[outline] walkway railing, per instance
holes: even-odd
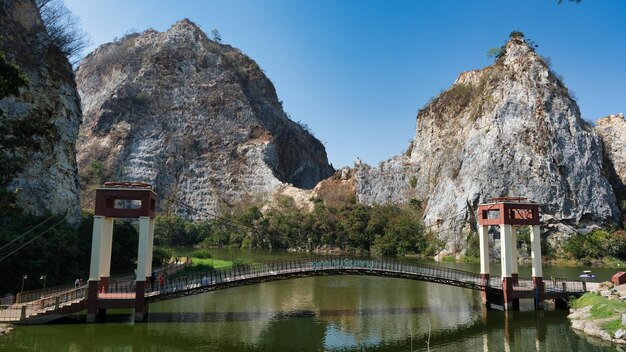
[[[207,291],[224,286],[228,287],[248,283],[268,281],[275,279],[303,276],[311,276],[337,273],[352,274],[364,274],[397,277],[444,283],[457,286],[475,289],[481,289],[485,286],[479,274],[450,268],[417,263],[409,263],[397,261],[380,260],[338,259],[300,260],[281,261],[265,264],[256,264],[246,265],[212,271],[205,274],[176,277],[168,280],[162,285],[157,282],[152,286],[148,284],[146,288],[146,296],[153,300],[168,299],[183,295],[190,291]],[[501,288],[500,277],[492,277],[488,286],[495,289]]]
[[[224,269],[214,270],[201,275],[193,275],[169,278],[163,283],[146,281],[145,296],[148,301],[163,300],[224,288],[277,280],[310,276],[343,274],[352,275],[356,274],[392,277],[434,282],[478,290],[484,289],[497,291],[502,289],[501,277],[491,277],[488,282],[484,282],[480,274],[451,268],[418,263],[410,263],[391,260],[349,259],[302,259],[260,264],[242,265]],[[15,304],[8,308],[0,310],[0,321],[14,321],[59,309],[66,305],[80,302],[86,298],[87,286],[49,295],[25,304]],[[98,293],[99,299],[135,299],[136,287],[135,280],[111,281],[107,288]],[[580,293],[584,292],[583,282],[570,281],[563,279],[551,279],[544,282],[546,292],[557,292]],[[518,290],[533,290],[532,280],[528,278],[520,278],[514,288]]]
[[[581,292],[585,292],[586,288],[584,283],[580,281],[575,281],[569,280],[562,278],[543,278],[544,292],[552,292],[556,293],[565,292],[576,293]],[[527,278],[519,278],[518,283],[513,285],[514,290],[533,290],[534,288],[532,278],[525,277]]]
[[[86,298],[87,292],[87,285],[81,287],[71,289],[67,291],[50,295],[27,303],[15,304],[0,310],[0,321],[14,321],[23,320],[28,317],[32,317],[62,308],[71,304],[80,302]]]
[[[43,297],[55,294],[72,290],[76,286],[73,284],[67,284],[69,285],[54,286],[43,289],[32,290],[28,291],[19,292],[16,296],[15,303],[25,303],[37,300]]]
[[[544,281],[543,281],[546,292],[585,292],[586,290],[585,283],[581,281],[575,281],[569,280],[562,278],[544,278]]]

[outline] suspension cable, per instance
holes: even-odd
[[[51,216],[41,222],[25,232],[20,235],[12,240],[1,247],[0,248],[1,251],[3,249],[10,245],[16,241],[17,241],[26,235],[33,231],[40,226],[45,223],[49,220],[55,217],[57,215],[51,215]]]
[[[65,216],[60,220],[50,227],[45,230],[41,233],[23,244],[19,247],[8,254],[1,258],[0,257],[0,262],[7,258],[21,249],[28,245],[35,240],[39,238],[63,222],[68,218],[70,213],[68,211]]]

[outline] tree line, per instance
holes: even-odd
[[[340,250],[344,252],[390,256],[408,254],[434,255],[444,247],[445,243],[435,234],[426,230],[421,220],[422,216],[421,202],[414,200],[405,205],[390,204],[369,206],[352,202],[336,206],[326,206],[322,200],[315,200],[313,211],[299,210],[291,197],[279,196],[268,211],[261,211],[261,205],[248,205],[222,215],[218,218],[193,223],[173,214],[159,216],[156,220],[155,239],[160,246],[176,246],[231,247],[270,250],[290,250],[320,252],[329,252]]]

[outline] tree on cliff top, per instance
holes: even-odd
[[[72,65],[80,62],[82,50],[89,44],[88,35],[84,32],[80,23],[80,19],[67,8],[62,0],[35,0],[36,4],[39,10],[47,32],[54,44],[65,54]]]

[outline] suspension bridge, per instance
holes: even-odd
[[[492,276],[486,282],[481,274],[440,266],[389,260],[367,260],[347,258],[315,258],[246,265],[220,270],[214,270],[201,275],[171,277],[162,285],[157,281],[152,285],[146,285],[143,294],[147,303],[178,298],[224,289],[273,281],[327,275],[361,275],[385,277],[430,282],[481,291],[493,297],[494,303],[502,294],[502,277]],[[39,324],[49,322],[70,315],[77,314],[87,309],[88,285],[55,292],[53,287],[46,296],[25,303],[17,304],[0,310],[0,321],[22,324]],[[134,309],[137,290],[136,280],[112,282],[97,293],[101,307]],[[584,282],[561,279],[554,279],[545,282],[544,299],[564,300],[574,296],[579,296],[587,290]],[[537,294],[531,278],[518,278],[518,282],[513,287],[513,298],[535,298]]]
[[[27,324],[45,323],[87,310],[87,322],[102,321],[108,309],[134,309],[135,321],[142,321],[148,313],[149,303],[246,285],[260,284],[266,282],[324,275],[368,275],[430,282],[480,291],[483,304],[488,308],[500,307],[504,310],[519,310],[519,299],[533,299],[536,309],[543,309],[543,300],[554,300],[556,308],[567,307],[567,298],[582,295],[586,290],[585,282],[560,279],[543,280],[541,257],[539,208],[537,203],[526,202],[524,198],[494,198],[492,203],[479,205],[477,221],[480,244],[481,269],[479,274],[440,266],[389,260],[338,258],[304,259],[238,266],[222,270],[213,270],[201,275],[189,276],[172,276],[165,282],[151,280],[154,231],[154,220],[156,213],[156,193],[149,184],[125,183],[106,183],[96,191],[95,209],[89,280],[87,286],[57,288],[31,294],[30,298],[8,306],[0,306],[0,322]],[[113,224],[115,218],[139,219],[139,239],[136,278],[112,282],[110,275],[112,249]],[[513,227],[530,226],[532,269],[532,278],[522,278],[518,276],[516,234]],[[500,227],[501,276],[491,276],[489,263],[489,229],[492,225]],[[128,207],[134,200],[140,207]]]

